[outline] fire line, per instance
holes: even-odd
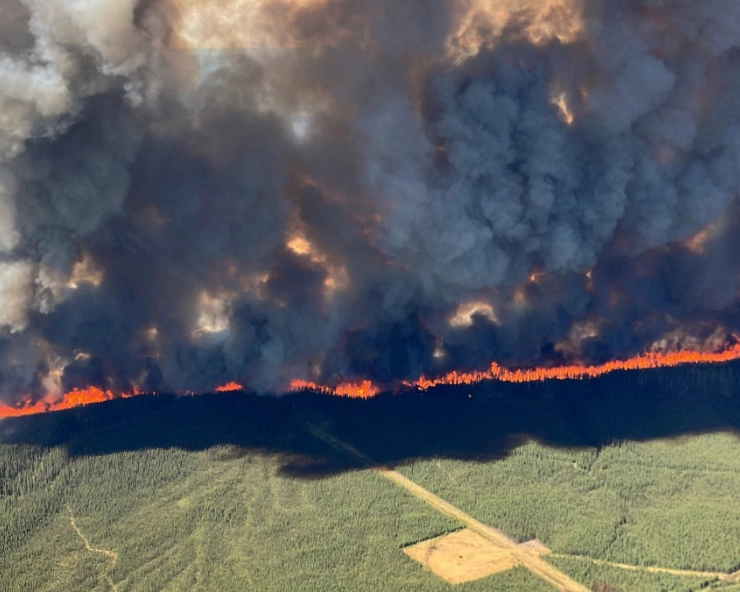
[[[487,371],[461,372],[452,372],[437,378],[420,378],[414,382],[407,381],[400,384],[397,391],[415,389],[424,390],[443,385],[469,385],[492,380],[513,383],[538,382],[550,380],[579,380],[596,377],[616,371],[638,370],[699,364],[717,364],[740,359],[740,343],[727,349],[719,352],[678,351],[666,353],[656,352],[645,353],[626,360],[616,360],[594,366],[570,365],[547,368],[508,369],[494,362]],[[95,387],[76,389],[65,394],[62,399],[54,402],[29,401],[19,406],[12,406],[0,403],[0,419],[64,410],[95,403],[153,393],[146,393],[137,389],[131,392],[118,394]],[[371,398],[380,393],[382,388],[368,380],[342,383],[335,386],[327,386],[295,378],[290,384],[289,391],[309,390],[324,394],[352,398]],[[245,389],[237,382],[230,382],[214,389],[218,393],[240,391]]]

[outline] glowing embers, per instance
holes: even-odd
[[[540,290],[547,277],[544,271],[535,269],[529,274],[527,281],[517,287],[511,294],[510,301],[515,307],[520,309],[528,305],[534,293]]]
[[[457,25],[447,41],[448,53],[455,59],[463,59],[479,52],[481,48],[495,46],[504,31],[515,32],[535,44],[544,44],[556,38],[563,43],[573,42],[581,35],[583,28],[583,0],[460,0]]]
[[[300,257],[308,259],[311,264],[323,267],[326,272],[326,278],[324,281],[325,297],[330,297],[337,291],[346,288],[349,284],[349,277],[345,266],[332,263],[327,256],[319,250],[300,233],[295,233],[290,236],[286,242],[287,249]]]
[[[81,284],[86,283],[90,284],[95,287],[99,287],[104,278],[104,271],[96,266],[89,254],[85,253],[81,261],[78,261],[73,268],[71,277],[67,283],[67,287],[73,289],[79,288]]]
[[[540,283],[543,279],[545,276],[545,272],[535,269],[530,274],[527,280],[531,283]]]
[[[453,327],[467,327],[472,326],[476,315],[484,317],[494,323],[499,322],[492,305],[485,301],[473,301],[460,305],[453,315],[449,319],[449,324]]]
[[[240,384],[233,381],[226,384],[215,387],[215,391],[219,393],[232,392],[236,392],[243,391],[244,387]]]
[[[559,93],[550,100],[559,110],[561,120],[571,127],[575,121],[575,116],[571,108],[568,103],[567,98],[565,93]]]
[[[683,243],[683,244],[688,250],[697,255],[704,254],[707,243],[718,234],[719,224],[711,224],[694,235]]]
[[[308,240],[301,236],[293,236],[287,241],[286,245],[288,249],[299,255],[306,255],[311,257],[313,261],[321,262],[322,260],[315,252],[314,248]]]

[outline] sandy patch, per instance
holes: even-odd
[[[429,568],[436,574],[451,584],[457,584],[477,580],[515,567],[517,562],[510,550],[498,546],[470,530],[464,529],[444,536],[422,542],[404,549],[405,553]]]

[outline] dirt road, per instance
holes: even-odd
[[[306,426],[307,431],[334,447],[353,456],[368,466],[374,468],[382,475],[405,489],[414,496],[430,505],[442,513],[451,517],[496,545],[509,550],[518,563],[562,592],[590,592],[588,588],[580,584],[536,555],[527,552],[521,549],[516,542],[499,530],[484,524],[395,471],[383,466],[379,466],[368,456],[346,443],[312,426]]]
[[[740,579],[740,571],[729,574],[722,572],[712,572],[692,570],[683,570],[654,566],[641,566],[607,561],[580,555],[574,555],[558,553],[554,553],[550,556],[587,561],[597,565],[602,565],[632,571],[642,571],[652,573],[663,573],[685,577],[691,577],[724,580],[736,580]]]
[[[103,577],[109,587],[113,592],[117,592],[117,588],[113,581],[107,573],[116,564],[118,557],[116,553],[112,551],[91,546],[87,538],[76,524],[75,518],[70,507],[67,505],[67,509],[69,516],[70,524],[78,536],[83,542],[85,547],[88,552],[101,554],[104,555],[111,560],[111,564],[103,575]]]

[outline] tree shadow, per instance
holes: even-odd
[[[71,456],[98,455],[142,449],[175,447],[195,451],[222,446],[218,460],[228,460],[248,454],[277,455],[284,475],[299,478],[317,478],[359,468],[361,464],[355,457],[337,450],[310,432],[307,425],[331,434],[363,452],[379,464],[394,467],[422,458],[446,458],[479,461],[501,458],[531,438],[551,446],[573,448],[600,447],[622,439],[639,441],[721,431],[740,432],[740,398],[737,387],[740,376],[740,362],[717,366],[699,366],[615,373],[589,380],[517,384],[489,382],[468,386],[442,386],[426,392],[386,393],[366,401],[302,392],[274,398],[241,392],[189,397],[163,396],[140,396],[65,411],[0,421],[0,442],[65,447]]]

